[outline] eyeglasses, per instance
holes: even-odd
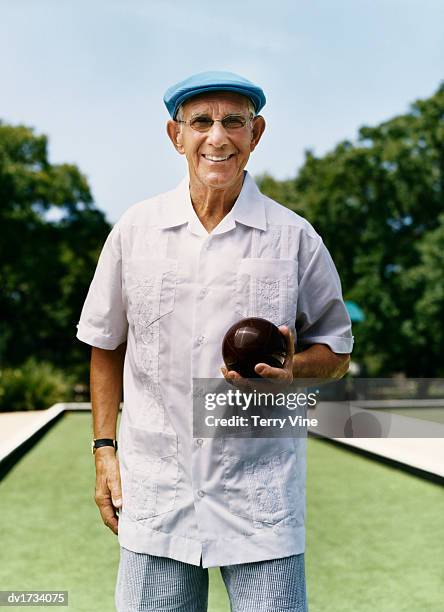
[[[206,115],[199,115],[188,121],[177,120],[178,123],[182,123],[188,125],[193,129],[199,132],[205,132],[209,131],[215,122],[220,122],[224,128],[229,131],[232,130],[236,130],[244,127],[252,120],[242,115],[228,115],[220,120],[215,120]]]

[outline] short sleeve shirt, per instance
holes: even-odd
[[[78,325],[77,338],[93,346],[110,350],[127,341],[124,369],[124,403],[118,436],[123,505],[119,521],[119,544],[133,551],[168,557],[205,567],[235,564],[276,558],[302,553],[305,547],[305,498],[306,438],[237,439],[233,438],[192,438],[193,378],[222,378],[222,340],[227,329],[242,317],[258,316],[293,329],[297,351],[317,343],[327,344],[335,353],[351,353],[353,343],[350,320],[342,298],[340,281],[331,257],[319,235],[305,219],[262,194],[249,174],[245,172],[242,190],[231,210],[209,234],[192,208],[187,177],[174,190],[129,207],[105,241]]]

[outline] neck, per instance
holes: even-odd
[[[210,233],[231,210],[242,189],[243,179],[243,173],[237,182],[228,188],[220,189],[209,187],[203,184],[199,181],[190,177],[190,195],[193,207],[203,226]]]

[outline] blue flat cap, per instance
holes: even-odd
[[[180,105],[190,98],[205,92],[218,91],[228,91],[241,94],[252,100],[256,114],[262,109],[266,102],[266,98],[262,89],[245,78],[234,73],[222,71],[208,71],[193,75],[182,81],[168,88],[164,96],[164,102],[171,117],[175,119],[176,114]]]

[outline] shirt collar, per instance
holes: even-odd
[[[230,213],[232,213],[235,220],[245,225],[256,228],[261,230],[265,230],[267,225],[266,221],[265,206],[265,196],[261,193],[254,180],[246,170],[242,189]]]
[[[249,173],[245,171],[242,189],[232,209],[215,229],[213,233],[220,233],[234,227],[236,222],[263,230],[266,230],[265,198]],[[189,191],[189,178],[188,173],[175,189],[170,193],[171,197],[162,207],[161,217],[159,227],[164,228],[171,228],[189,222],[191,228],[195,228],[199,225],[203,228],[193,208]]]

